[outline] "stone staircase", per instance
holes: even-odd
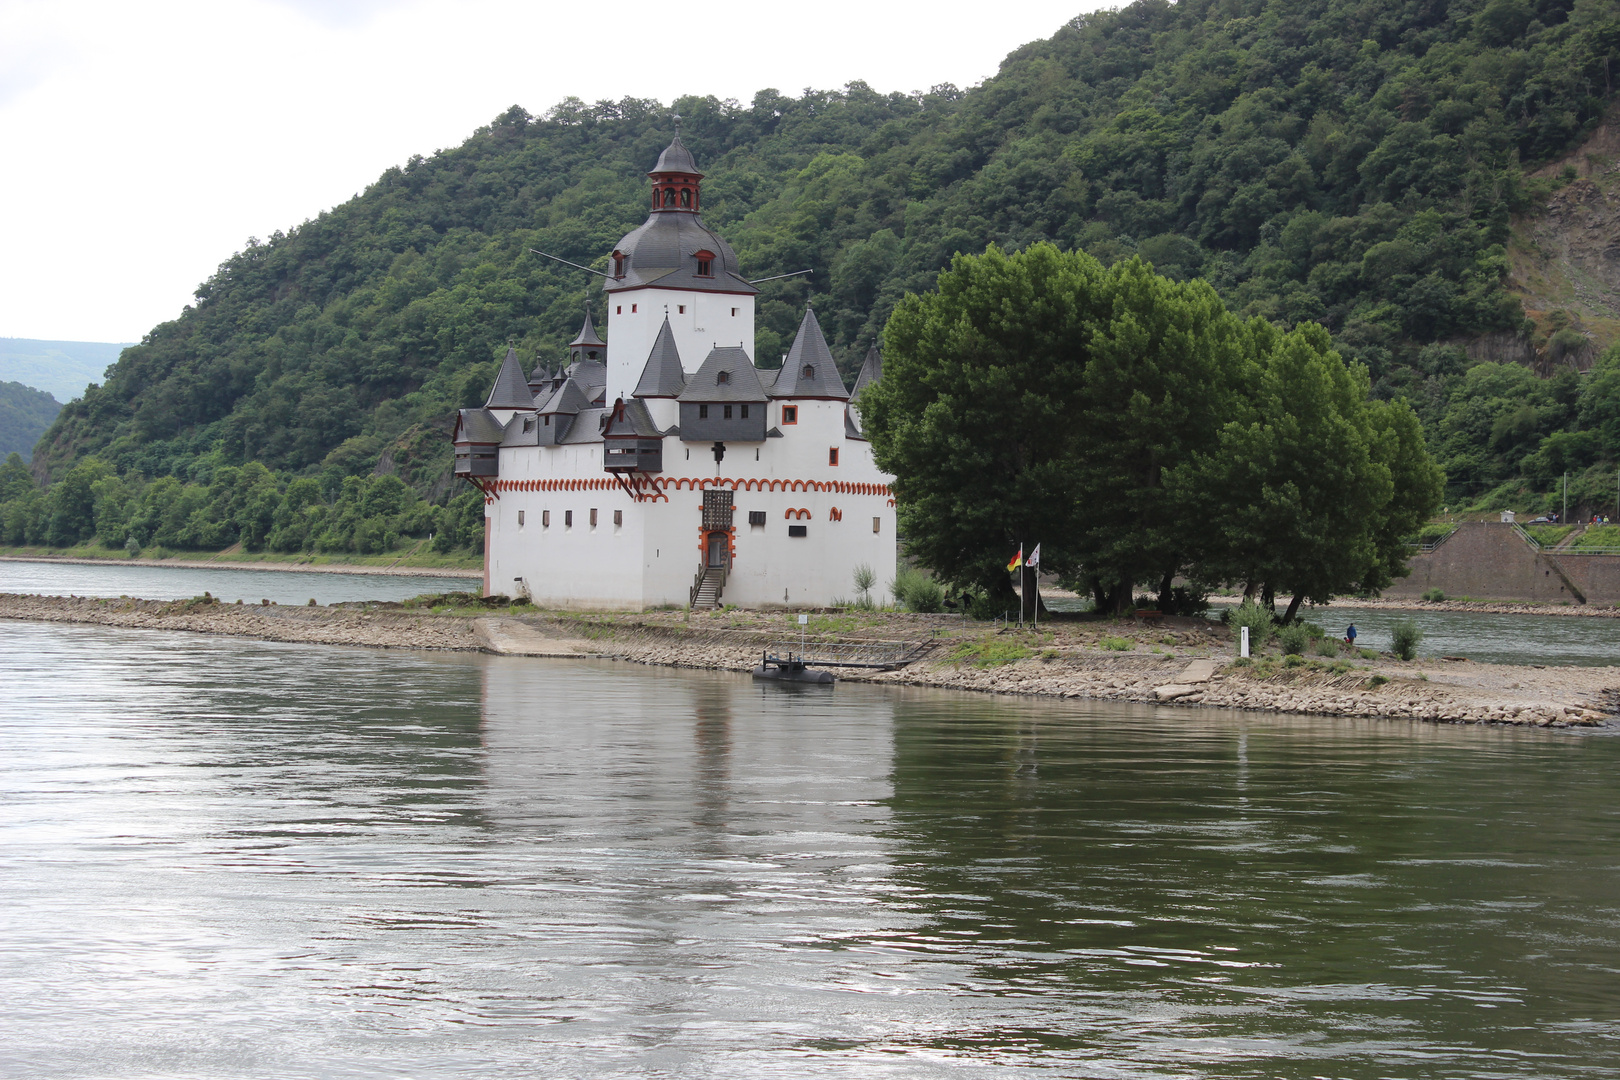
[[[721,567],[706,567],[694,583],[690,605],[693,609],[706,610],[718,608],[725,583],[725,570]]]

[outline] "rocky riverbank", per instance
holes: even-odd
[[[1566,727],[1605,724],[1620,705],[1620,668],[1536,668],[1433,660],[1405,662],[1386,657],[1263,657],[1252,662],[1234,661],[1225,628],[1200,620],[1168,620],[1165,624],[1065,623],[1029,632],[950,617],[876,613],[814,615],[806,630],[813,642],[909,641],[922,648],[920,660],[895,671],[847,671],[840,677],[852,681],[1014,694],[1440,722]],[[586,657],[700,669],[748,671],[772,643],[796,638],[797,627],[782,615],[750,612],[603,614],[530,613],[520,609],[422,609],[383,604],[300,607],[225,605],[205,600],[167,601],[2,595],[0,617],[204,633],[302,643],[421,649],[476,650],[515,656]]]

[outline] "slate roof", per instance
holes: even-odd
[[[598,361],[579,361],[567,366],[564,373],[566,378],[575,382],[591,403],[603,398],[607,382],[607,368],[605,363]]]
[[[821,398],[847,400],[849,396],[812,309],[807,307],[796,337],[771,390],[771,396],[778,398]]]
[[[604,407],[594,407],[580,411],[565,435],[556,441],[560,444],[598,443],[602,441],[602,420],[610,411]]]
[[[759,290],[740,275],[736,253],[726,241],[704,224],[700,215],[690,212],[653,211],[644,223],[621,239],[614,249],[628,257],[622,277],[604,279],[603,290],[609,292],[650,286],[754,295]],[[715,254],[712,276],[698,277],[695,254],[702,249]]]
[[[669,320],[666,314],[633,394],[637,398],[658,398],[679,397],[686,385],[685,373]]]
[[[875,344],[869,348],[855,383],[851,396],[857,398],[864,388],[882,377],[882,363],[881,354]]]
[[[538,401],[543,399],[543,395],[549,394],[553,377],[548,367],[543,363],[537,365],[529,377],[528,385]]]
[[[749,355],[741,347],[718,347],[713,349],[700,367],[690,378],[678,399],[682,402],[719,403],[736,402],[766,402],[768,397]],[[721,382],[719,376],[723,372],[729,376],[725,382]]]
[[[486,408],[469,408],[459,410],[455,441],[458,445],[475,443],[486,444],[497,444],[504,440],[504,428]]]
[[[592,400],[574,379],[567,379],[538,410],[541,415],[566,414],[571,415],[577,414],[592,407]]]
[[[632,400],[624,402],[623,420],[618,419],[616,408],[604,432],[604,437],[641,438],[661,438],[665,433],[658,428],[645,403],[639,400]]]
[[[606,344],[598,335],[589,311],[587,307],[583,325],[577,337],[570,343],[570,347],[605,347]]]
[[[534,397],[520,366],[515,349],[509,347],[486,404],[485,409],[533,409],[535,405]]]
[[[652,176],[662,173],[675,172],[693,174],[701,177],[692,154],[682,143],[678,133],[667,148],[663,151],[654,167],[647,175]]]

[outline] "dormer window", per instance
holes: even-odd
[[[723,370],[718,372],[717,371],[716,380],[718,384],[728,384],[730,380],[730,372]]]
[[[815,378],[815,369],[813,365],[805,364],[802,370],[802,377],[807,380],[811,380]]]
[[[696,275],[700,277],[713,277],[714,253],[706,250],[701,250],[693,254],[697,262]]]
[[[625,272],[625,266],[629,257],[620,252],[615,251],[612,256],[614,263],[614,273],[615,277],[623,277]]]

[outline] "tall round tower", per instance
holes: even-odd
[[[608,401],[631,396],[667,317],[684,372],[693,374],[714,347],[742,347],[751,357],[754,345],[754,298],[758,290],[740,275],[735,251],[701,219],[701,174],[691,153],[682,143],[678,132],[648,175],[652,181],[651,207],[646,222],[622,238],[611,254],[610,275],[603,287],[608,296]]]

